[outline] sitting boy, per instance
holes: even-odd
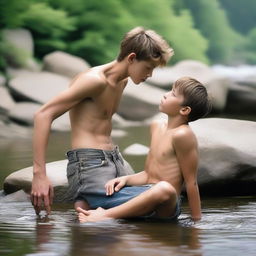
[[[198,157],[198,147],[196,138],[188,123],[203,117],[209,113],[211,106],[206,88],[198,81],[192,78],[184,77],[175,82],[171,91],[164,95],[159,106],[159,110],[169,116],[167,122],[160,121],[154,122],[151,126],[151,141],[150,150],[145,165],[145,170],[136,174],[116,178],[109,181],[105,184],[106,191],[106,195],[110,197],[118,197],[118,193],[125,193],[132,194],[131,191],[140,189],[141,193],[118,206],[107,209],[99,208],[87,211],[80,208],[78,209],[80,222],[85,222],[98,221],[112,218],[116,219],[121,218],[130,218],[140,216],[149,216],[157,218],[170,219],[177,219],[180,213],[180,195],[182,190],[183,182],[185,184],[192,220],[196,221],[201,219],[201,209],[200,196],[197,181]]]

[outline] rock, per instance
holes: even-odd
[[[32,133],[32,129],[12,123],[7,123],[0,120],[0,138],[7,138],[11,140],[11,139],[22,138],[31,138]]]
[[[5,196],[1,196],[0,199],[0,203],[11,202],[31,202],[30,199],[30,195],[22,190],[19,190],[15,192],[7,195]]]
[[[256,183],[256,139],[255,134],[256,126],[256,122],[238,120],[215,118],[208,118],[204,119],[200,119],[190,124],[198,139],[200,154],[200,158],[198,180],[200,186],[200,190],[203,195],[210,195],[214,196],[223,195],[255,195],[256,193],[255,187]]]
[[[5,86],[6,80],[6,78],[0,74],[0,87]]]
[[[11,109],[15,106],[15,102],[9,92],[7,88],[2,86],[0,86],[0,111],[3,112],[8,113],[10,110]]]
[[[54,188],[54,202],[67,202],[72,201],[68,192],[67,194],[68,188],[68,183],[66,175],[66,169],[68,161],[66,160],[62,160],[53,162],[46,164],[46,171],[47,175],[51,182]],[[12,173],[4,179],[3,189],[6,194],[11,194],[16,192],[23,189],[25,193],[30,193],[31,189],[31,185],[33,174],[33,170],[31,166],[26,168],[22,169]],[[128,162],[124,160],[124,164],[126,167],[128,173],[130,174],[134,173],[133,169]]]
[[[225,112],[230,113],[249,114],[255,114],[256,112],[256,88],[244,85],[233,84],[230,88],[227,100],[227,104],[226,107]]]
[[[29,102],[20,102],[22,103],[17,103],[10,111],[9,115],[10,119],[20,123],[32,126],[34,121],[34,115],[39,109],[42,105],[40,104]],[[70,125],[69,116],[68,112],[53,121],[51,128],[52,130],[59,131],[70,131]]]
[[[9,85],[14,95],[19,99],[24,100],[33,101],[39,103],[45,103],[61,92],[68,88],[70,81],[68,78],[55,74],[48,72],[35,72],[23,71],[20,73],[18,73],[16,77],[10,80]]]
[[[66,172],[67,160],[60,160],[62,161],[58,161],[49,163],[46,164],[47,177],[48,176],[54,188],[54,196],[55,201],[61,201],[61,198],[65,198],[64,197],[67,187],[67,183]],[[17,191],[23,189],[26,193],[30,193],[33,174],[32,167],[28,167],[15,172],[14,172],[7,177],[4,182],[4,190],[6,194],[9,194]]]
[[[62,75],[72,78],[78,74],[78,73],[83,72],[89,69],[91,67],[90,66],[86,61],[79,57],[74,56],[64,52],[58,51],[53,52],[47,55],[43,58],[44,67],[44,71],[45,70]]]
[[[200,189],[200,193],[203,195],[217,196],[232,195],[255,195],[256,193],[255,187],[256,183],[256,139],[255,135],[256,127],[256,122],[238,120],[215,118],[205,118],[189,123],[194,132],[198,140],[200,160],[199,164],[198,181]],[[124,153],[131,154],[135,152],[142,155],[148,154],[146,148],[140,148],[142,145],[134,144],[124,150]],[[162,114],[159,118],[166,118]]]
[[[148,83],[153,84],[160,87],[170,89],[173,83],[178,79],[185,76],[189,76],[198,80],[206,86],[208,90],[212,97],[213,109],[219,111],[223,110],[225,107],[228,90],[230,83],[230,79],[223,77],[219,75],[212,69],[205,64],[198,61],[190,60],[185,60],[178,63],[172,67],[159,68],[155,69],[152,77],[148,79]]]
[[[125,89],[117,112],[121,116],[126,119],[134,121],[141,121],[150,117],[155,114],[159,112],[158,106],[162,97],[166,91],[152,86],[145,83],[139,85],[135,85],[130,79]]]
[[[129,155],[147,155],[149,150],[149,148],[148,147],[141,144],[138,144],[136,143],[131,145],[125,149],[124,150],[124,154]]]
[[[215,72],[223,77],[225,77],[229,79],[233,82],[239,84],[246,85],[256,88],[256,65],[245,65],[235,66],[237,67],[231,66],[216,65],[212,67]]]
[[[29,56],[33,56],[34,54],[34,45],[32,35],[30,31],[29,30],[18,28],[20,29],[4,29],[2,32],[3,40],[5,40],[15,47],[22,50],[22,51],[26,52]]]

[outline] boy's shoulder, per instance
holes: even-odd
[[[79,73],[72,81],[70,85],[72,86],[76,85],[77,86],[81,85],[79,86],[85,87],[83,86],[89,87],[93,86],[96,90],[96,88],[100,89],[104,89],[106,85],[107,85],[106,80],[101,74],[99,70],[92,68],[90,68],[90,69],[84,72]]]
[[[174,145],[181,147],[187,147],[189,148],[191,146],[197,146],[197,139],[194,133],[190,127],[189,125],[182,125],[178,127],[173,131],[173,141]]]
[[[157,128],[167,124],[167,121],[165,120],[159,119],[155,119],[151,122],[150,126],[150,130],[153,131]]]

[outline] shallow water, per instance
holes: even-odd
[[[7,255],[72,255],[76,256],[83,255],[179,255],[231,255],[255,255],[256,227],[256,222],[254,214],[256,205],[256,197],[246,198],[214,198],[202,200],[203,212],[203,219],[195,225],[188,218],[188,204],[184,203],[184,211],[177,223],[144,222],[138,221],[114,220],[97,223],[77,224],[75,213],[71,205],[55,205],[49,218],[42,216],[37,219],[29,202],[16,203],[12,202],[1,204],[0,217],[0,255]]]
[[[256,203],[256,197],[202,198],[203,219],[196,224],[189,221],[189,214],[186,199],[182,205],[183,211],[177,223],[144,222],[132,220],[109,221],[98,223],[79,224],[76,220],[76,215],[71,204],[54,204],[50,217],[36,217],[30,202],[3,202],[4,197],[0,195],[0,255],[6,256],[13,255],[61,256],[70,255],[74,256],[91,255],[153,255],[194,256],[237,255],[255,255],[256,249],[256,219],[255,215]],[[17,169],[30,166],[32,161],[31,138],[17,139],[19,138],[0,139],[0,182],[1,186],[5,176]],[[47,160],[52,161],[64,159],[64,154],[69,148],[69,134],[63,133],[53,133],[50,140]],[[126,128],[127,136],[120,138],[115,138],[115,142],[120,146],[121,151],[132,143],[148,144],[148,134],[145,127]],[[125,157],[137,171],[143,168],[144,157],[138,156]]]

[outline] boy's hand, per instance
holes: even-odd
[[[105,186],[106,191],[106,195],[109,196],[113,194],[113,193],[118,191],[123,187],[126,185],[126,179],[123,177],[120,177],[113,179],[107,182]]]
[[[47,176],[43,175],[37,176],[39,175],[34,175],[32,182],[31,197],[31,201],[37,215],[39,214],[43,206],[48,214],[50,214],[51,208],[50,204],[51,205],[53,201],[53,197],[54,193],[52,185]]]

